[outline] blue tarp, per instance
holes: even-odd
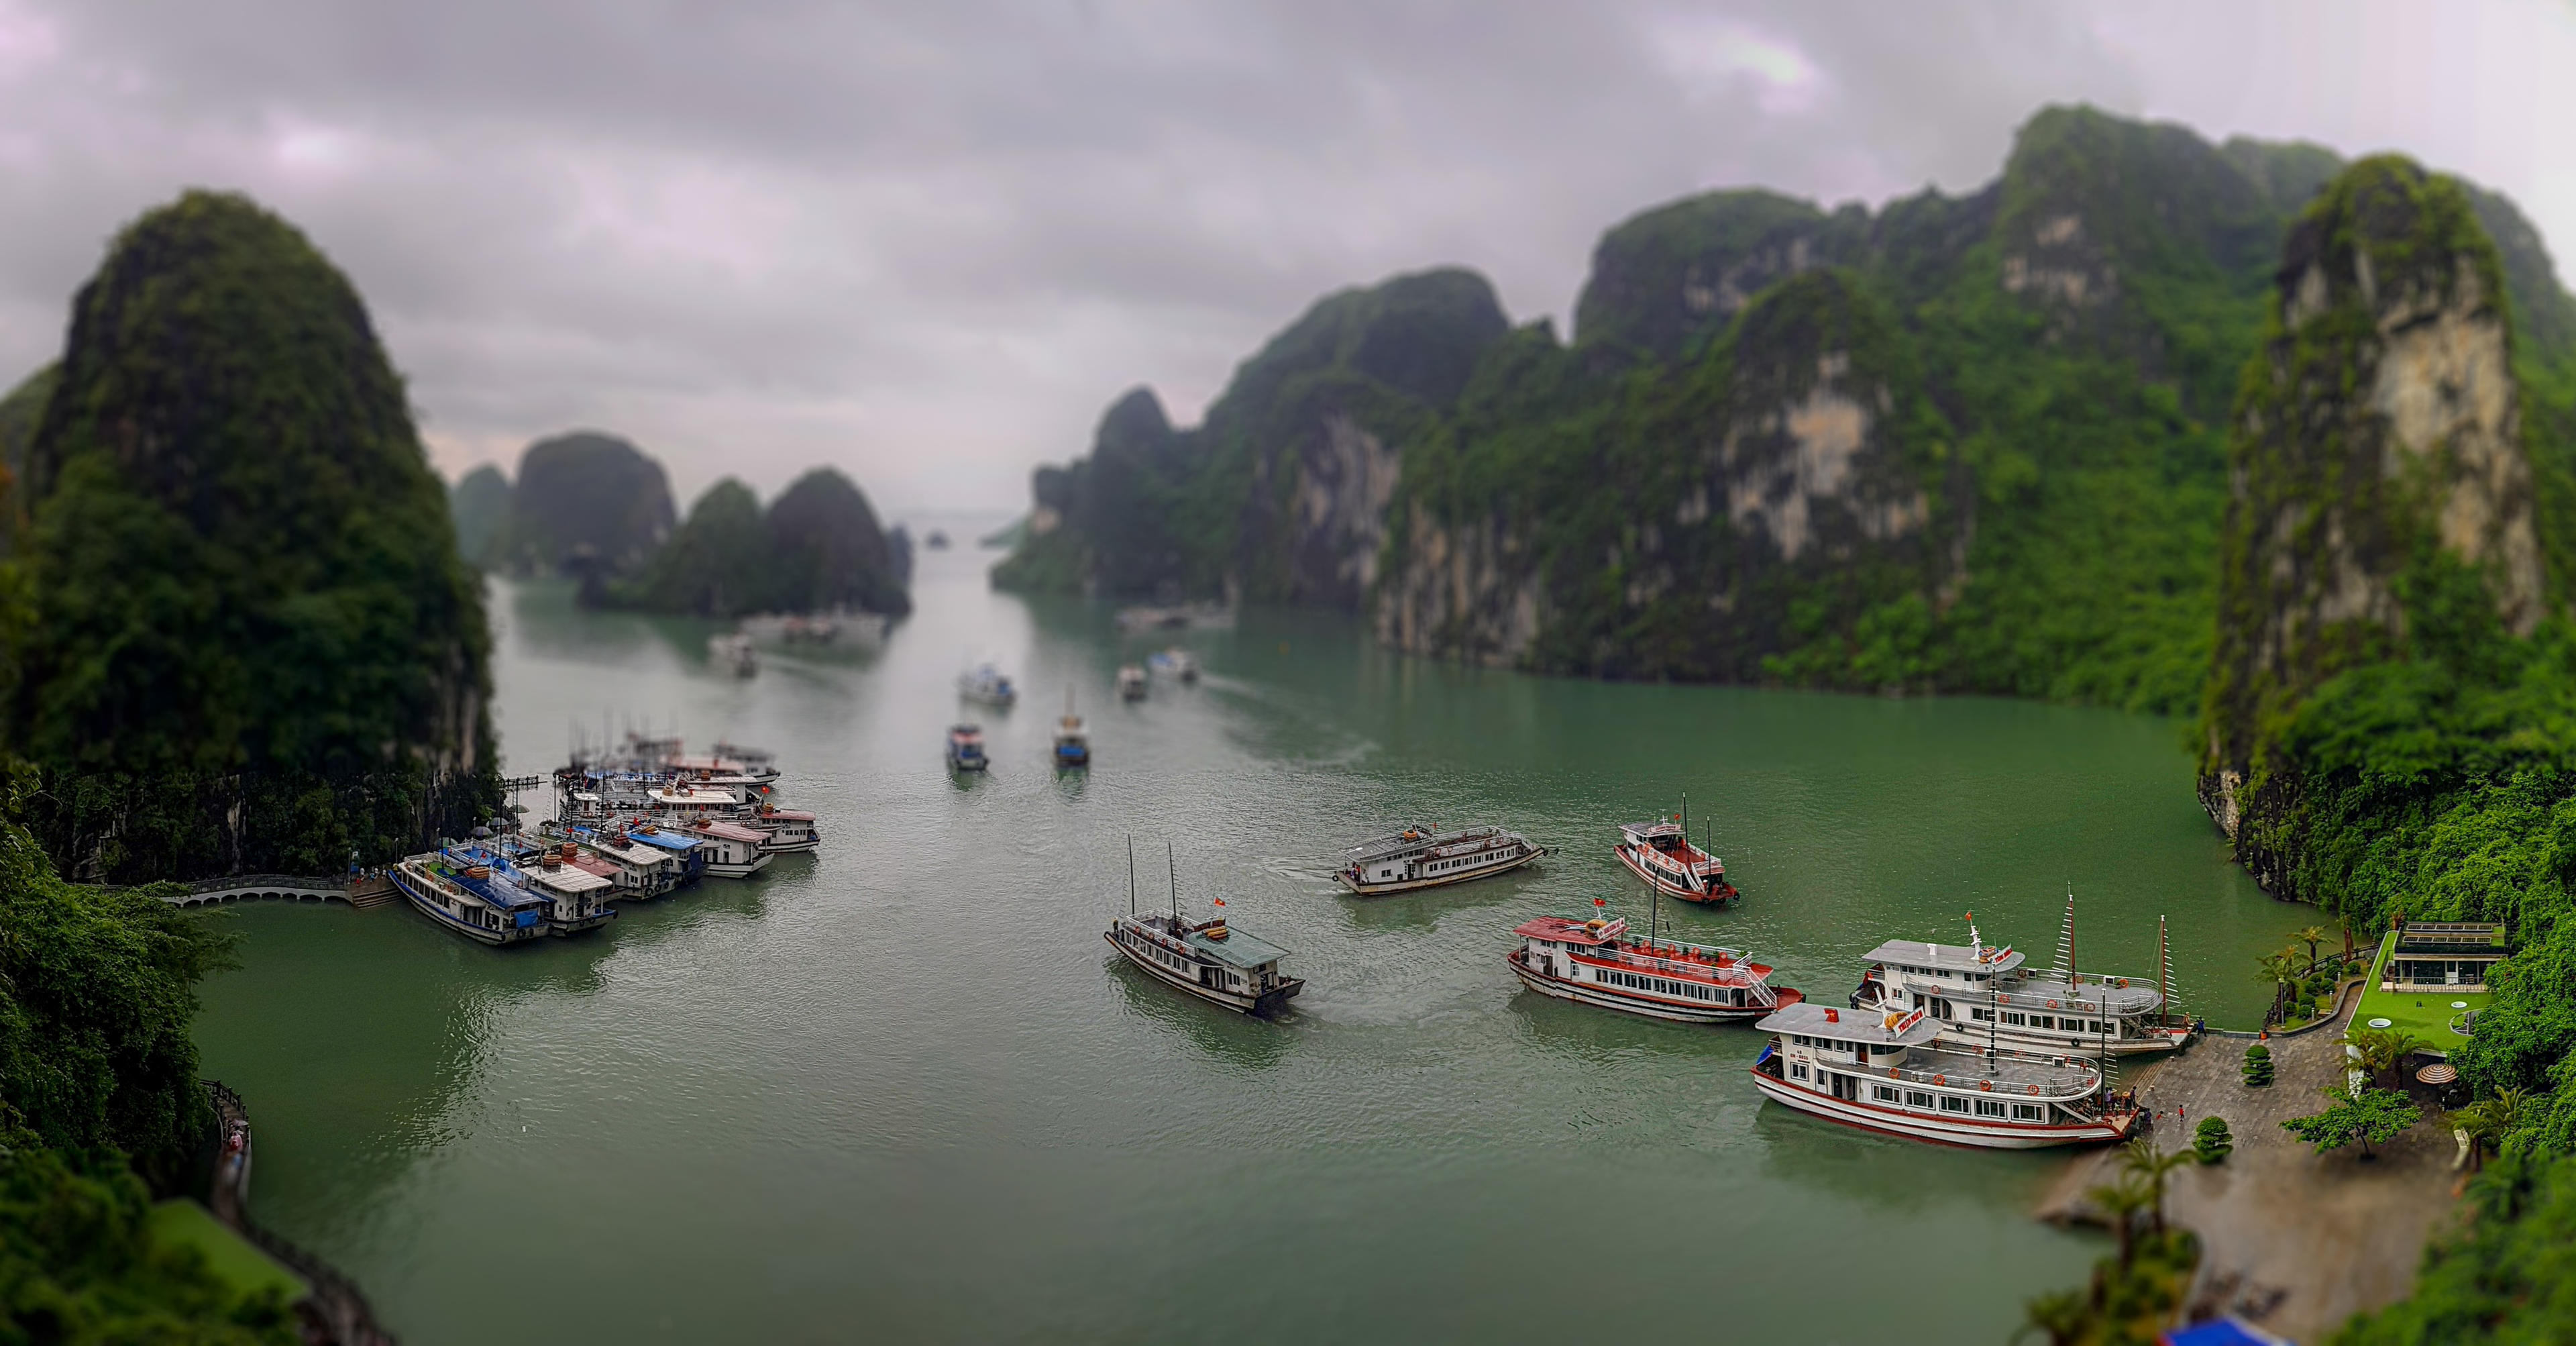
[[[2160,1346],[2295,1346],[2287,1339],[2260,1331],[2232,1317],[2224,1317],[2163,1334],[2159,1338]]]

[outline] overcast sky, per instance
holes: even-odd
[[[1763,184],[1825,202],[1972,189],[1996,175],[2014,127],[2045,102],[2078,100],[2226,134],[2317,140],[2347,154],[2393,147],[2507,191],[2564,258],[2576,245],[2576,8],[2565,0],[2483,5],[1659,4],[1612,0],[1295,0],[1240,4],[1115,0],[932,0],[878,5],[730,0],[0,0],[0,373],[12,379],[58,351],[69,298],[119,224],[191,184],[245,190],[301,225],[357,281],[410,387],[437,465],[450,476],[552,430],[589,425],[626,434],[667,463],[683,502],[727,472],[770,494],[812,463],[842,465],[886,508],[1020,505],[1029,467],[1081,453],[1100,410],[1125,387],[1148,382],[1186,422],[1220,389],[1232,366],[1323,291],[1426,265],[1463,262],[1492,276],[1516,319],[1568,314],[1598,232],[1643,207],[1712,186]]]

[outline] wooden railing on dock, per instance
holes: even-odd
[[[218,1117],[218,1152],[208,1205],[215,1217],[303,1279],[311,1290],[295,1307],[309,1340],[336,1346],[396,1346],[396,1339],[377,1323],[359,1287],[319,1257],[253,1222],[246,1212],[252,1151],[248,1110],[237,1093],[217,1080],[203,1080]]]

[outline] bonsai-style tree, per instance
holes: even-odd
[[[2213,1115],[2202,1119],[2196,1126],[2192,1153],[2202,1165],[2213,1165],[2221,1162],[2232,1149],[2232,1134],[2224,1119]]]
[[[2249,1087],[2268,1087],[2274,1082],[2275,1066],[2268,1045],[2258,1041],[2248,1047],[2242,1069],[2244,1083]]]
[[[2293,940],[2306,946],[2308,955],[2306,971],[2311,974],[2315,972],[2318,962],[2317,949],[2329,936],[2330,932],[2318,925],[2310,925],[2294,933]]]
[[[2330,1106],[2319,1114],[2283,1121],[2283,1127],[2311,1144],[2320,1155],[2358,1140],[2367,1158],[2375,1157],[2374,1146],[2396,1137],[2419,1119],[2420,1113],[2403,1092],[2368,1087],[2354,1092],[2328,1087],[2319,1091],[2331,1100]]]
[[[2141,1136],[2130,1142],[2123,1160],[2123,1169],[2144,1185],[2149,1193],[2153,1232],[2160,1237],[2166,1232],[2165,1201],[2168,1174],[2175,1169],[2196,1161],[2191,1151],[2164,1152],[2149,1137]]]

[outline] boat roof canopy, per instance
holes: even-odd
[[[523,871],[534,883],[566,893],[576,894],[613,886],[608,879],[574,866],[566,865],[556,869],[534,868]]]
[[[1639,841],[1684,836],[1682,826],[1677,822],[1669,820],[1622,824],[1620,829],[1629,839]]]
[[[681,836],[658,830],[648,833],[641,832],[629,834],[632,841],[669,851],[685,853],[698,847],[701,843],[698,838]]]
[[[1514,933],[1524,937],[1552,940],[1586,946],[1597,946],[1612,943],[1626,932],[1624,917],[1596,923],[1560,916],[1548,916],[1534,919],[1515,928]]]
[[[1760,1021],[1756,1028],[1767,1032],[1799,1034],[1880,1045],[1914,1046],[1931,1042],[1941,1030],[1941,1024],[1918,1010],[1910,1014],[1844,1009],[1803,1001],[1783,1006]]]
[[[1222,940],[1211,939],[1203,932],[1194,930],[1183,936],[1183,942],[1192,949],[1239,969],[1251,970],[1277,961],[1291,951],[1229,926],[1228,937]]]
[[[710,822],[696,826],[695,830],[705,835],[729,840],[750,842],[756,844],[768,840],[763,834],[748,828],[725,822]]]
[[[2025,960],[2023,955],[2007,947],[1986,947],[1983,958],[1975,946],[1958,946],[1919,941],[1891,940],[1883,943],[1867,955],[1870,962],[1929,968],[1941,971],[1992,973],[2008,972],[2020,967]]]

